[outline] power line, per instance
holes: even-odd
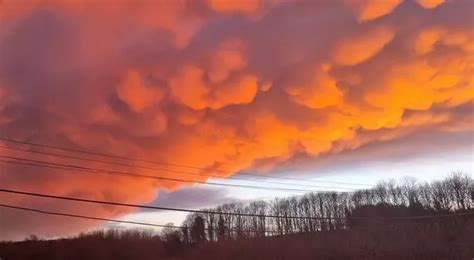
[[[174,178],[164,177],[159,176],[135,173],[117,171],[100,169],[68,164],[64,164],[49,162],[38,160],[32,160],[18,157],[8,156],[4,156],[0,155],[0,158],[5,158],[11,160],[0,160],[0,162],[12,164],[23,165],[64,170],[71,170],[88,173],[102,174],[119,176],[123,176],[154,179],[177,182],[186,183],[196,183],[205,185],[220,186],[239,188],[259,189],[270,190],[276,190],[288,192],[313,192],[317,190],[308,190],[287,188],[275,187],[266,187],[249,185],[224,183],[212,182],[198,181]]]
[[[0,157],[12,159],[16,161],[8,160],[0,160],[0,162],[5,163],[20,165],[31,166],[61,170],[75,171],[79,172],[95,174],[101,174],[119,176],[144,178],[176,182],[198,184],[216,186],[220,186],[236,188],[243,188],[263,190],[274,190],[289,192],[313,192],[316,190],[307,190],[286,188],[254,186],[250,185],[211,182],[197,181],[173,178],[164,177],[134,173],[114,171],[98,169],[87,167],[78,166],[62,164],[32,160],[21,158],[6,156],[0,156]]]
[[[108,218],[97,217],[75,214],[56,212],[36,209],[4,204],[0,204],[0,207],[31,212],[43,214],[48,215],[58,216],[83,219],[100,221],[104,221],[123,224],[129,224],[145,226],[153,227],[168,228],[183,229],[184,227],[172,225],[166,225],[135,221],[121,220],[114,219]],[[474,212],[469,212],[465,213],[460,213],[447,215],[427,216],[418,216],[418,218],[425,217],[435,218],[440,217],[448,217],[457,216],[470,215],[474,214]],[[232,232],[253,233],[260,233],[260,230],[244,230],[229,229],[228,231]],[[278,234],[281,232],[269,230],[264,230],[264,233],[274,234]],[[205,228],[204,231],[209,231],[209,228]]]
[[[51,145],[42,144],[25,141],[18,140],[2,137],[0,137],[1,141],[25,145],[35,146],[38,147],[64,151],[84,154],[89,155],[105,157],[130,161],[140,162],[161,165],[199,170],[213,172],[219,172],[229,174],[234,174],[234,171],[206,168],[174,163],[141,159],[140,158],[128,157],[107,153],[103,153],[69,148]],[[268,178],[280,179],[318,183],[328,183],[346,185],[367,186],[365,187],[373,186],[369,184],[328,181],[312,180],[290,177],[286,177],[264,176]],[[242,175],[257,177],[262,177],[261,175],[253,174],[245,172],[237,172],[237,174]]]
[[[21,210],[28,211],[45,214],[50,215],[62,216],[69,217],[79,218],[92,220],[96,220],[112,222],[130,224],[143,225],[147,226],[160,227],[167,227],[167,225],[149,223],[132,221],[120,220],[106,218],[96,217],[81,215],[65,213],[53,212],[30,208],[16,206],[3,204],[0,204],[0,207],[2,207]],[[170,226],[173,228],[180,228],[182,227],[174,226]]]
[[[211,214],[224,215],[236,216],[245,217],[253,217],[276,218],[299,219],[314,219],[318,220],[339,219],[344,219],[346,218],[334,217],[334,218],[316,217],[287,216],[256,214],[240,213],[223,212],[204,210],[198,210],[178,208],[170,207],[154,206],[135,204],[116,202],[88,199],[71,197],[67,196],[60,196],[47,194],[22,191],[7,189],[0,189],[0,192],[7,193],[29,196],[63,200],[81,202],[97,204],[119,206],[136,208],[147,209],[161,210],[182,212]],[[353,218],[356,219],[366,219],[364,218]]]
[[[181,229],[185,228],[181,226],[169,225],[157,224],[145,222],[132,221],[98,217],[89,216],[76,214],[64,213],[49,211],[17,206],[4,204],[0,204],[0,207],[26,211],[44,214],[49,215],[61,216],[66,217],[103,221],[112,222],[126,224],[130,224],[146,226],[156,227],[169,228]],[[227,229],[226,231],[236,232],[249,233],[258,233],[261,231],[255,230],[245,230]],[[265,230],[265,233],[278,233],[275,231],[271,231]],[[209,231],[209,228],[204,228],[204,230]]]
[[[161,169],[157,168],[131,164],[108,161],[94,159],[82,157],[66,155],[48,152],[20,148],[0,145],[0,149],[1,148],[18,151],[51,156],[67,159],[72,159],[90,162],[129,167],[156,171],[182,174],[200,176],[221,178],[238,180],[245,181],[255,182],[260,183],[260,182],[283,185],[287,185],[307,187],[318,188],[326,188],[354,190],[352,188],[345,187],[325,186],[308,185],[296,183],[289,183],[279,182],[264,180],[259,180],[240,178],[233,176],[223,176],[201,173],[193,173],[181,171],[166,169]]]
[[[152,206],[136,204],[116,202],[88,199],[65,196],[60,196],[47,194],[22,191],[7,189],[0,189],[0,192],[14,194],[37,197],[64,200],[97,204],[137,208],[148,209],[172,211],[194,213],[224,215],[246,217],[257,217],[283,219],[301,219],[324,220],[332,220],[339,219],[346,220],[346,217],[314,217],[292,216],[269,215],[265,214],[234,213],[230,212],[223,212],[204,210],[198,210],[178,208],[157,206]],[[450,217],[457,216],[474,215],[474,211],[469,212],[455,213],[450,214],[428,215],[397,217],[370,218],[368,217],[351,217],[352,220],[385,220],[408,219],[426,219]]]
[[[224,183],[212,182],[198,181],[174,178],[164,177],[152,175],[124,172],[100,169],[85,167],[74,165],[62,164],[42,161],[25,159],[16,157],[4,156],[0,156],[0,158],[7,158],[12,159],[17,161],[5,160],[0,160],[0,162],[5,163],[21,165],[56,169],[61,170],[75,171],[94,174],[99,174],[129,177],[144,178],[168,181],[186,183],[198,184],[216,186],[220,186],[236,188],[243,188],[265,190],[275,190],[289,192],[312,192],[315,190],[307,190],[286,188],[274,187],[266,187],[249,185]]]

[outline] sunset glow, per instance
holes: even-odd
[[[108,165],[108,169],[206,182],[210,177],[203,175],[188,175],[184,172],[209,173],[226,177],[242,171],[271,176],[277,174],[297,177],[296,171],[310,172],[315,179],[321,166],[336,165],[339,158],[357,163],[357,154],[365,154],[376,162],[383,153],[382,143],[400,144],[398,148],[417,158],[430,151],[430,142],[446,140],[439,152],[448,154],[461,144],[472,148],[474,125],[474,58],[473,1],[467,0],[381,0],[301,1],[260,0],[157,1],[29,0],[2,0],[0,7],[0,136],[39,143],[190,166],[194,169],[163,165],[164,172]],[[194,185],[171,181],[62,172],[52,169],[0,164],[0,186],[32,191],[142,204],[149,203],[160,197],[160,188],[171,192]],[[54,225],[42,225],[47,218],[0,209],[3,220],[7,221],[0,238],[17,239],[33,233],[54,236],[69,234],[99,226],[101,222],[57,218]],[[1,201],[77,213],[117,218],[133,212],[129,209],[87,204],[81,205],[1,194]],[[1,149],[0,155],[66,163],[64,158]],[[79,160],[76,165],[100,168],[104,165]],[[339,165],[348,178],[351,165]],[[420,178],[427,178],[426,173],[419,172]]]

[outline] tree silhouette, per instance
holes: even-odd
[[[191,227],[191,239],[193,243],[202,243],[206,241],[205,230],[205,223],[204,218],[200,217],[202,216],[197,215],[194,219],[194,220]]]
[[[219,217],[218,224],[218,231],[217,229],[218,240],[220,240],[224,239],[226,235],[226,231],[224,218],[223,218],[221,214]]]

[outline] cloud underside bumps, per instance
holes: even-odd
[[[5,0],[0,10],[3,24],[0,28],[0,125],[2,135],[31,140],[203,167],[224,168],[231,171],[246,169],[269,171],[283,165],[291,165],[295,157],[303,154],[313,160],[324,154],[341,154],[368,144],[397,139],[421,132],[472,132],[474,37],[472,26],[473,1],[407,0],[288,1],[120,1],[112,7],[100,1],[15,1]],[[173,189],[182,184],[170,182],[107,177],[92,177],[51,173],[40,174],[37,170],[2,166],[0,177],[5,185],[54,192],[60,194],[82,194],[86,196],[140,202],[152,201],[157,187]],[[90,206],[99,213],[114,216],[122,212]],[[202,181],[205,177],[167,173],[172,177],[192,178]],[[21,177],[12,177],[11,172],[24,172]],[[34,200],[31,205],[42,204]]]

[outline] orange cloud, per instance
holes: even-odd
[[[118,97],[128,105],[130,109],[136,112],[140,112],[144,109],[160,102],[164,95],[163,91],[160,88],[146,85],[137,71],[128,71],[125,76],[125,77],[117,89]]]
[[[384,27],[377,27],[361,34],[343,40],[337,43],[333,56],[334,62],[341,65],[356,65],[369,59],[378,53],[387,44],[392,40],[395,35],[394,31],[388,27],[382,26]]]
[[[474,51],[474,41],[472,33],[455,31],[449,31],[444,28],[440,27],[431,27],[423,30],[419,32],[413,44],[413,48],[417,53],[421,54],[425,54],[431,52],[435,49],[436,45],[442,45],[455,47],[459,47],[466,51],[466,52],[471,53]]]
[[[337,87],[337,83],[335,79],[329,75],[330,65],[324,64],[319,67],[316,71],[314,77],[314,81],[308,82],[309,84],[305,86],[291,86],[287,89],[287,93],[297,102],[305,105],[312,108],[322,108],[336,105],[342,102],[343,94],[341,90]]]
[[[209,77],[212,82],[217,83],[221,82],[229,77],[231,72],[240,70],[244,68],[246,64],[245,58],[242,52],[243,47],[242,41],[235,39],[231,39],[221,43],[215,54],[213,55],[211,69],[209,72]]]
[[[443,32],[439,29],[437,28],[433,28],[431,29],[425,30],[421,32],[420,33],[417,38],[414,45],[414,49],[417,53],[424,54],[430,52],[434,49],[434,45],[439,41]]]
[[[469,101],[474,97],[473,89],[474,85],[474,79],[468,75],[473,72],[472,62],[472,54],[471,57],[463,57],[451,58],[443,63],[430,64],[423,60],[417,61],[392,68],[387,76],[383,86],[378,88],[378,90],[367,94],[366,101],[373,105],[382,108],[427,110],[435,103],[441,103],[445,102],[459,104]]]
[[[220,43],[214,53],[207,55],[209,62],[205,64],[198,65],[198,64],[184,66],[170,81],[171,92],[174,98],[183,104],[193,109],[199,110],[207,108],[215,109],[219,109],[232,104],[246,104],[251,102],[255,96],[258,90],[258,81],[257,77],[249,73],[243,72],[247,63],[243,53],[243,44],[241,40],[237,39],[226,39]]]
[[[349,0],[351,1],[346,1],[349,6],[352,6],[356,10],[359,21],[369,21],[380,17],[388,14],[394,10],[403,0]]]
[[[430,9],[434,8],[444,3],[444,0],[416,0],[417,3],[421,6],[425,8]]]
[[[255,1],[138,1],[120,0],[112,6],[94,1],[27,1],[22,6],[16,1],[5,1],[2,10],[0,77],[0,128],[4,136],[147,159],[231,170],[219,173],[226,176],[243,169],[270,171],[280,166],[299,167],[298,157],[304,154],[314,162],[324,155],[342,156],[351,150],[388,140],[396,141],[421,131],[446,134],[472,131],[472,104],[474,100],[474,35],[468,23],[473,5],[470,1],[448,3],[453,8],[405,8],[410,2],[392,1],[310,1],[305,2]],[[159,188],[174,190],[184,185],[176,182],[66,173],[0,165],[0,182],[6,187],[104,199],[145,203],[151,201]],[[28,228],[42,234],[56,235],[98,224],[78,222],[68,227],[51,230],[49,226],[39,226],[35,219],[23,214],[21,219],[25,230],[15,230],[15,214],[9,213],[8,237],[22,237]],[[127,212],[114,208],[84,208],[65,205],[63,210],[114,217]],[[205,182],[206,177],[166,172],[135,171],[139,172]],[[6,201],[59,210],[56,204],[31,200],[20,200],[9,197]],[[248,19],[247,14],[253,15],[257,11],[260,19]],[[18,171],[27,175],[10,175]],[[358,20],[350,11],[356,10]],[[12,153],[2,150],[2,155]]]
[[[212,9],[219,12],[241,12],[246,13],[256,11],[260,4],[260,0],[241,1],[235,0],[208,0],[208,3],[211,9]]]
[[[174,98],[183,104],[193,109],[197,109],[198,110],[207,108],[218,109],[233,104],[243,104],[250,103],[253,99],[258,89],[256,76],[248,75],[243,75],[234,82],[223,83],[218,87],[214,87],[214,85],[208,82],[205,82],[203,70],[195,66],[187,66],[177,75],[170,81],[171,91]]]

